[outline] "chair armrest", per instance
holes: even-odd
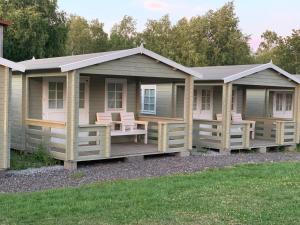
[[[148,130],[148,121],[135,121],[135,124],[140,125],[144,125],[145,130]]]

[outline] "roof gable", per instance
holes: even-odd
[[[0,58],[0,65],[2,65],[10,68],[14,70],[17,70],[23,72],[25,71],[25,67],[22,65],[18,63],[13,62],[9,60],[5,59],[1,57]]]

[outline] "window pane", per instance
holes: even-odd
[[[56,90],[56,83],[54,82],[49,82],[49,90]]]
[[[108,108],[112,108],[110,109],[115,108],[115,101],[108,100]]]
[[[118,84],[117,82],[116,87],[116,91],[122,91],[123,89],[123,84]]]
[[[108,101],[114,101],[115,99],[115,92],[108,92]]]
[[[155,95],[155,91],[156,90],[152,89],[150,91],[150,96],[154,97]]]
[[[291,111],[292,109],[292,94],[286,94],[286,111]]]
[[[49,106],[48,104],[49,109],[55,109],[56,107],[56,100],[49,100]]]
[[[149,103],[149,98],[147,97],[144,98],[144,103],[147,104]]]
[[[57,90],[63,91],[63,83],[61,82],[57,82]]]
[[[56,99],[56,92],[51,90],[49,90],[49,97],[48,98],[53,100]]]
[[[57,108],[59,109],[63,108],[63,100],[57,100]]]
[[[150,97],[150,103],[153,104],[155,103],[155,98],[154,97]]]
[[[144,104],[144,110],[148,111],[149,109],[149,105],[148,104]]]
[[[108,91],[115,91],[115,84],[113,83],[108,83],[107,88],[108,86]]]
[[[116,108],[122,108],[122,101],[117,100],[116,103]]]
[[[154,103],[153,105],[152,103],[150,106],[150,111],[154,111],[155,107]]]
[[[116,95],[116,100],[121,101],[122,101],[122,92],[117,92]]]
[[[61,91],[57,91],[57,99],[58,99],[62,100],[63,98],[63,92]]]

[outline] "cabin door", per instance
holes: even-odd
[[[213,97],[212,88],[210,87],[200,87],[195,86],[194,93],[194,98],[193,113],[193,117],[196,119],[204,119],[211,120],[213,117],[213,109],[212,105],[213,101]]]
[[[273,117],[278,118],[292,118],[293,114],[293,96],[292,92],[276,92],[274,93],[273,102]]]
[[[49,120],[66,122],[66,115],[67,111],[66,104],[67,104],[66,99],[66,83],[65,78],[44,78],[43,83],[43,120]],[[79,100],[79,124],[89,124],[89,77],[81,77],[80,81]]]

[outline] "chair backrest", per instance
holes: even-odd
[[[124,125],[134,126],[135,124],[135,120],[134,113],[132,112],[120,112],[120,115],[121,121],[123,124]]]
[[[242,116],[240,113],[232,113],[231,117],[232,115],[232,121],[236,122],[240,122],[243,121]]]
[[[222,119],[222,114],[216,114],[216,117],[218,121],[222,121],[223,117]]]
[[[112,116],[110,112],[98,113],[100,112],[96,113],[96,116],[97,122],[106,123],[112,123]]]

